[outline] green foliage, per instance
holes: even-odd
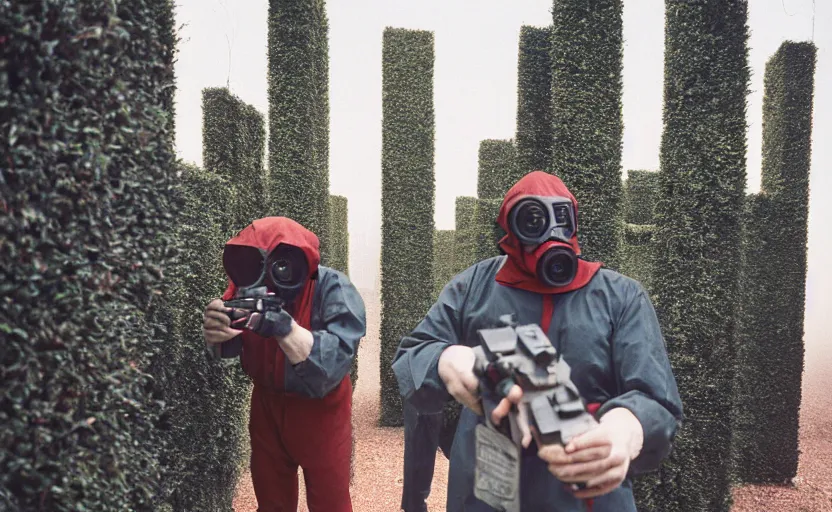
[[[475,224],[476,232],[476,261],[480,261],[500,255],[498,243],[506,234],[501,227],[496,223],[503,200],[502,198],[479,198],[476,203],[475,216],[476,220]]]
[[[623,126],[622,111],[622,68],[623,46],[622,0],[557,0],[553,5],[552,70],[552,172],[558,175],[577,198],[579,205],[579,238],[586,260],[604,262],[608,267],[617,268],[621,235],[623,231],[622,206],[621,155]]]
[[[522,25],[519,40],[518,67],[516,144],[518,169],[522,175],[535,170],[542,170],[552,173],[552,145],[553,141],[552,122],[552,27],[541,28]]]
[[[164,420],[164,390],[153,373],[168,344],[158,336],[166,325],[156,317],[161,279],[174,245],[168,226],[174,225],[170,191],[174,169],[172,108],[173,82],[173,6],[168,0],[129,2],[44,0],[40,2],[5,2],[0,27],[3,38],[3,64],[0,68],[0,131],[3,135],[0,177],[0,256],[3,262],[0,284],[0,372],[3,382],[0,404],[0,499],[3,510],[98,511],[153,510],[165,469],[158,461],[168,446],[169,424]]]
[[[812,111],[816,49],[812,43],[798,43],[786,41],[782,45],[766,65],[763,111],[763,154],[762,189],[768,198],[752,197],[744,242],[746,268],[743,280],[741,326],[738,340],[737,410],[746,420],[735,425],[735,434],[738,476],[743,482],[773,484],[786,483],[796,476],[798,461],[798,433],[804,353],[803,339],[805,303],[807,228],[811,147]],[[777,275],[771,275],[771,262],[776,262]]]
[[[380,424],[384,426],[401,426],[403,422],[401,398],[391,364],[401,338],[413,330],[427,312],[433,301],[432,287],[423,283],[433,283],[432,254],[425,251],[432,251],[434,230],[434,118],[433,95],[434,37],[432,32],[401,29],[385,28],[383,39],[382,227],[381,288],[382,313],[380,335],[381,411]]]
[[[653,234],[656,226],[643,224],[625,224],[624,237],[622,246],[621,263],[621,272],[626,275],[640,282],[647,290],[651,291],[653,256]]]
[[[459,273],[477,262],[477,235],[476,214],[477,198],[468,196],[460,196],[456,198],[455,211],[454,270],[454,274]]]
[[[180,258],[167,274],[174,286],[166,304],[174,319],[174,331],[165,354],[166,360],[164,382],[167,389],[168,413],[173,432],[171,445],[164,455],[171,470],[163,485],[172,492],[169,502],[174,510],[231,510],[237,481],[248,452],[248,438],[247,425],[250,385],[237,359],[221,362],[210,360],[207,356],[202,331],[202,312],[206,304],[224,292],[227,282],[221,259],[223,246],[237,229],[230,230],[220,220],[232,216],[234,190],[229,180],[193,166],[183,166],[179,191],[176,234],[180,244]]]
[[[477,194],[479,198],[502,198],[508,191],[525,173],[518,172],[517,161],[517,152],[512,140],[482,140],[479,147],[478,161],[478,173]]]
[[[330,204],[329,208],[330,220],[329,228],[330,238],[330,246],[328,266],[349,276],[349,242],[348,219],[348,202],[346,196],[330,195],[329,198]],[[350,374],[353,391],[357,385],[358,372],[358,355],[357,353],[352,363]]]
[[[434,234],[433,255],[433,296],[434,300],[438,297],[445,285],[456,275],[454,262],[455,236],[455,230],[436,230]]]
[[[656,171],[638,170],[629,170],[625,184],[624,195],[625,199],[624,208],[624,221],[629,224],[646,225],[653,223],[655,206],[659,196],[659,175]]]
[[[325,0],[269,0],[268,40],[269,154],[269,199],[268,214],[292,218],[317,235],[321,245],[321,260],[324,265],[329,265],[328,245],[329,209],[329,95],[328,20],[326,15]]]
[[[659,182],[660,196],[655,209],[655,257],[652,286],[654,299],[687,418],[674,443],[673,451],[661,469],[658,480],[639,488],[639,509],[673,511],[729,511],[731,506],[730,477],[731,395],[734,367],[734,339],[741,244],[740,225],[746,181],[746,99],[749,77],[747,58],[747,2],[684,2],[666,1],[664,133],[661,146]]]
[[[234,231],[239,231],[256,219],[267,216],[267,191],[264,166],[265,144],[265,122],[262,114],[252,106],[245,103],[226,88],[205,88],[202,93],[203,107],[203,165],[206,170],[224,178],[235,186],[237,202],[230,213],[228,225],[233,227]]]

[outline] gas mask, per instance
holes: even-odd
[[[547,286],[560,287],[567,285],[574,279],[578,268],[578,258],[571,244],[576,229],[576,216],[574,206],[569,198],[553,196],[524,196],[510,211],[508,220],[510,230],[523,245],[537,246],[531,253],[524,252],[523,257],[526,268],[534,272],[537,279]]]
[[[307,261],[304,253],[300,248],[285,244],[280,244],[270,253],[256,247],[240,245],[226,245],[223,254],[223,264],[229,277],[239,290],[248,290],[264,287],[287,303],[292,302],[302,290],[309,274]]]

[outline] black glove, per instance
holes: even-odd
[[[251,315],[246,327],[257,334],[264,337],[270,337],[275,336],[280,337],[284,337],[291,332],[293,319],[285,310],[281,309],[280,311],[267,311],[265,314],[255,313]]]

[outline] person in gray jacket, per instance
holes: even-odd
[[[452,398],[465,405],[451,451],[446,512],[491,512],[495,510],[474,496],[475,427],[484,420],[473,368],[477,330],[496,327],[502,315],[515,314],[518,324],[538,323],[571,368],[571,377],[599,425],[563,446],[537,446],[526,426],[521,457],[521,510],[540,512],[627,512],[636,510],[632,490],[632,477],[657,469],[668,453],[683,418],[682,405],[655,310],[644,288],[635,280],[579,257],[577,201],[559,178],[536,170],[520,179],[505,196],[497,221],[507,234],[500,242],[502,255],[476,263],[453,278],[415,330],[402,339],[392,365],[404,400],[417,411],[436,414]],[[494,422],[499,423],[523,394],[515,385],[491,415]]]

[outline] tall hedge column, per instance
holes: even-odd
[[[622,195],[621,162],[623,124],[622,111],[622,71],[623,43],[622,0],[556,0],[553,5],[552,72],[552,172],[560,177],[576,197],[579,204],[579,238],[584,256],[590,261],[601,261],[613,269],[618,266],[620,240],[623,228],[621,215]]]
[[[455,202],[454,274],[462,272],[477,261],[477,223],[476,218],[477,198],[469,196],[457,196]]]
[[[625,184],[625,194],[624,215],[625,227],[621,250],[621,270],[624,274],[637,280],[649,291],[651,290],[653,255],[654,211],[659,191],[659,175],[656,171],[636,170],[630,170]]]
[[[747,1],[689,2],[666,0],[664,127],[660,156],[660,198],[656,206],[656,256],[653,285],[655,301],[687,419],[676,438],[671,456],[661,469],[661,484],[650,488],[639,508],[647,510],[728,512],[731,505],[729,469],[731,432],[730,418],[734,355],[735,312],[740,264],[740,225],[746,181],[746,101],[749,77],[747,58]]]
[[[226,225],[234,232],[239,231],[254,220],[267,215],[268,193],[266,186],[264,162],[265,150],[265,122],[262,114],[254,107],[244,102],[225,88],[205,88],[203,92],[203,166],[205,170],[225,178],[235,189],[234,199],[235,203],[231,211],[231,218]]]
[[[542,28],[522,25],[519,39],[518,68],[516,138],[517,157],[519,170],[525,174],[534,170],[542,170],[550,173],[554,172],[551,166],[553,137],[552,130],[552,62],[551,58],[552,42],[552,27]]]
[[[399,426],[403,424],[401,399],[397,382],[390,365],[401,338],[409,333],[425,315],[433,301],[433,285],[432,254],[434,230],[434,118],[433,95],[434,37],[432,32],[387,28],[383,35],[383,106],[381,299],[382,303],[380,372],[381,376],[381,426]]]
[[[3,263],[0,281],[0,405],[2,428],[0,441],[0,501],[4,510],[94,510],[99,511],[156,510],[165,490],[163,479],[169,470],[159,462],[170,440],[170,425],[164,421],[164,390],[154,372],[170,341],[159,338],[152,320],[174,239],[169,230],[175,221],[170,192],[175,174],[172,113],[174,36],[172,3],[166,0],[141,2],[45,1],[5,3],[0,21],[4,60],[0,74],[2,178],[0,182],[0,259]]]
[[[328,264],[329,188],[329,90],[328,22],[324,0],[270,0],[268,31],[269,161],[270,215],[288,216],[316,234],[321,242],[322,264]]]
[[[816,48],[812,43],[784,42],[767,64],[764,79],[762,189],[765,198],[753,198],[745,239],[748,267],[744,282],[744,331],[738,347],[739,367],[737,390],[748,421],[735,426],[738,452],[738,474],[747,483],[788,483],[796,475],[798,463],[798,433],[804,353],[804,328],[808,207],[813,95]],[[766,253],[761,257],[757,254],[762,248]],[[776,271],[772,273],[771,263],[776,264]],[[759,205],[763,200],[768,209]],[[768,428],[758,429],[764,423]]]

